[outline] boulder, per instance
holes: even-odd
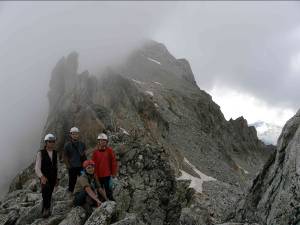
[[[62,220],[59,224],[60,225],[83,225],[86,219],[86,214],[85,210],[81,207],[75,207],[67,214],[66,218]]]
[[[96,208],[92,214],[85,223],[84,225],[109,225],[113,216],[115,212],[116,207],[116,203],[111,201],[107,201],[107,202],[102,203],[100,207]]]

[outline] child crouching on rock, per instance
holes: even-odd
[[[74,205],[77,206],[82,206],[87,212],[91,212],[92,206],[100,207],[101,203],[100,199],[107,200],[106,194],[105,192],[101,187],[99,182],[96,178],[94,172],[95,166],[95,162],[92,160],[86,160],[83,164],[84,171],[82,175],[78,177],[74,190]]]

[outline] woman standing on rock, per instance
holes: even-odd
[[[54,135],[52,134],[47,134],[44,139],[45,144],[44,149],[40,150],[37,155],[36,160],[35,167],[35,171],[36,175],[40,178],[42,194],[43,202],[42,209],[42,213],[44,218],[48,217],[51,215],[50,208],[52,195],[54,188],[58,183],[57,174],[57,154],[55,150],[54,149],[56,139]]]
[[[114,201],[111,182],[112,182],[112,177],[115,177],[117,173],[117,162],[114,151],[111,147],[108,147],[108,138],[106,134],[102,133],[98,135],[97,139],[98,141],[97,146],[93,153],[93,157],[92,158],[95,163],[95,172],[100,182],[102,187],[105,189],[108,199]]]

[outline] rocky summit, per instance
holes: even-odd
[[[270,198],[280,204],[284,202],[279,199],[292,196],[297,176],[288,180],[281,188],[289,187],[289,195],[281,195],[276,198],[271,194],[279,188],[274,184],[274,191],[270,191],[272,181],[279,183],[292,166],[283,162],[291,159],[285,153],[292,139],[292,133],[296,130],[294,125],[287,126],[281,138],[278,153],[264,145],[258,138],[254,127],[249,126],[243,117],[228,122],[224,117],[218,105],[212,101],[212,97],[197,86],[192,70],[187,60],[173,57],[164,45],[153,41],[148,41],[140,48],[132,52],[125,62],[109,68],[100,74],[91,74],[87,71],[78,73],[78,54],[74,52],[60,60],[52,71],[48,94],[49,102],[49,113],[43,134],[53,132],[58,138],[56,148],[60,156],[70,127],[77,126],[81,131],[81,139],[87,144],[89,155],[93,151],[98,133],[103,132],[108,134],[111,146],[115,149],[120,167],[118,176],[114,186],[114,196],[117,202],[105,202],[90,215],[82,207],[72,207],[72,196],[68,195],[66,190],[67,180],[67,170],[63,164],[59,163],[60,182],[53,195],[52,214],[48,219],[41,219],[41,196],[39,182],[34,173],[33,164],[19,174],[11,182],[9,193],[0,201],[0,224],[11,225],[51,225],[129,224],[176,225],[248,224],[248,221],[262,224],[266,221],[274,221],[279,216],[268,202]],[[258,217],[256,212],[257,206],[265,207],[276,218],[273,220],[262,210]],[[253,185],[243,202],[244,194],[255,177]],[[294,207],[295,211],[297,207],[295,196]],[[256,176],[265,164],[261,174]],[[277,179],[271,180],[275,173]],[[238,210],[235,202],[239,202]],[[267,224],[282,224],[271,222]]]

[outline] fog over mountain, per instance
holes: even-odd
[[[255,126],[255,129],[256,127],[258,137],[265,143],[267,144],[271,144],[275,145],[277,144],[277,140],[281,132],[282,128],[283,127],[278,126],[278,125],[266,123],[262,121],[258,121],[255,123],[249,125]]]
[[[152,39],[164,43],[174,56],[187,58],[191,65],[198,85],[211,94],[214,100],[219,104],[227,119],[243,115],[250,123],[271,118],[269,122],[280,121],[281,125],[294,113],[299,104],[300,66],[300,19],[299,2],[140,2],[0,2],[0,97],[1,151],[3,155],[0,159],[0,188],[7,185],[6,181],[32,161],[41,140],[41,132],[47,116],[47,93],[51,71],[57,60],[75,50],[80,54],[79,71],[87,70],[96,74],[108,65],[120,62],[134,49],[140,46],[144,39]],[[248,103],[251,107],[246,109],[242,103]],[[250,98],[256,99],[251,105]],[[225,99],[221,96],[230,96]],[[233,91],[238,95],[232,95]]]

